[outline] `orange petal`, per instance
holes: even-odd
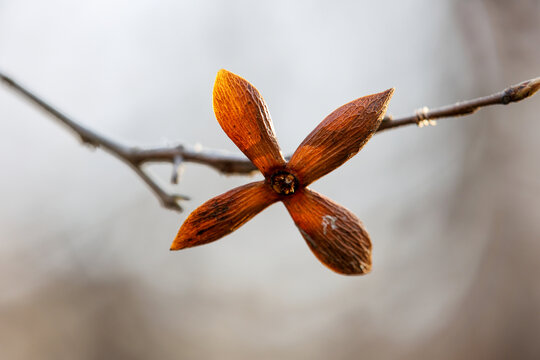
[[[218,122],[226,133],[237,146],[265,176],[270,175],[273,169],[282,167],[285,163],[276,139],[271,118],[268,111],[264,100],[254,86],[244,79],[222,68],[217,74],[213,94],[213,107]]]
[[[383,92],[363,97],[342,106],[325,118],[304,140],[293,155],[288,166],[298,175],[300,183],[306,186],[341,165],[357,153],[375,132],[379,126],[387,109],[387,105],[394,91],[393,88]]]
[[[360,220],[350,211],[327,198],[309,189],[305,188],[295,195],[283,200],[296,225],[312,251],[321,262],[332,270],[341,274],[350,275],[365,274],[371,270],[371,242],[368,234]]]
[[[234,189],[216,197],[206,202],[191,213],[182,225],[176,237],[171,246],[171,250],[177,250],[204,244],[217,240],[226,235],[232,232],[238,228],[268,206],[277,201],[278,195],[263,181],[251,183]]]

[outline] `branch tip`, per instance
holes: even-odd
[[[179,194],[172,194],[168,195],[165,195],[159,196],[162,206],[168,209],[174,210],[179,212],[183,212],[183,208],[180,206],[179,202],[182,201],[190,200],[191,199],[187,196]]]
[[[176,200],[174,201],[188,201],[192,199],[187,195],[175,194],[170,195]]]
[[[540,77],[534,79],[528,80],[521,83],[513,86],[505,90],[505,94],[510,98],[508,102],[517,102],[529,97],[533,96],[540,88]]]

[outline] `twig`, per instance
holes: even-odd
[[[499,92],[488,96],[465,101],[431,110],[426,107],[419,109],[416,114],[411,116],[395,119],[390,116],[385,117],[377,131],[379,132],[385,130],[412,124],[416,124],[421,127],[427,125],[434,125],[434,119],[464,116],[471,114],[484,107],[497,104],[506,105],[513,102],[518,102],[531,96],[540,89],[540,77],[529,80],[507,88]]]
[[[224,174],[236,174],[245,175],[250,174],[257,170],[252,163],[243,156],[230,154],[216,150],[203,149],[199,147],[189,147],[182,145],[144,149],[126,146],[83,126],[71,118],[62,113],[9,77],[0,73],[0,80],[73,131],[79,136],[82,142],[98,148],[102,148],[131,167],[134,171],[150,188],[165,208],[181,211],[180,200],[188,200],[187,196],[175,194],[169,194],[158,185],[143,169],[144,164],[150,162],[167,162],[173,165],[172,183],[177,183],[181,165],[185,162],[191,162],[206,165]],[[425,107],[417,111],[415,115],[394,119],[387,115],[379,127],[378,132],[411,124],[417,124],[418,126],[433,125],[436,119],[468,115],[483,107],[498,104],[507,104],[520,101],[531,96],[540,89],[540,78],[536,78],[518,84],[492,95],[462,102],[432,110]]]
[[[171,177],[171,183],[176,184],[178,184],[181,171],[182,171],[182,167],[183,157],[179,155],[174,158],[173,164],[172,168],[173,166]]]
[[[143,169],[144,164],[150,162],[168,162],[175,165],[175,173],[178,174],[178,168],[181,162],[192,162],[207,165],[225,174],[248,174],[253,172],[257,169],[244,157],[214,150],[206,150],[199,147],[188,148],[182,145],[149,149],[143,149],[123,145],[80,124],[53,107],[43,100],[9,77],[0,73],[0,79],[5,83],[64,125],[73,131],[80,138],[82,142],[97,148],[102,148],[131,167],[135,172],[150,188],[165,208],[181,211],[179,200],[189,200],[187,196],[176,194],[169,194],[158,185]],[[173,184],[177,179],[177,175],[172,178]]]

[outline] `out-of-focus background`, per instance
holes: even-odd
[[[540,358],[540,140],[539,97],[514,105],[488,108],[468,118],[441,120],[437,127],[397,129],[375,136],[356,157],[312,186],[353,211],[368,227],[374,246],[374,272],[364,277],[342,277],[326,269],[313,257],[281,203],[270,207],[233,234],[208,246],[170,253],[169,245],[187,214],[209,198],[253,179],[245,177],[226,177],[202,166],[188,165],[176,190],[192,197],[181,215],[164,209],[131,170],[107,154],[81,146],[72,135],[5,87],[0,87],[0,359],[373,359]],[[333,109],[355,98],[394,86],[396,91],[388,113],[404,116],[425,105],[434,107],[494,92],[540,74],[540,4],[539,0],[406,1],[137,1],[0,0],[0,68],[87,126],[131,145],[201,144],[206,147],[239,152],[218,125],[212,113],[211,94],[216,71],[224,67],[250,80],[266,98],[283,151],[290,154],[307,134]],[[166,184],[170,169],[159,165],[151,170]]]

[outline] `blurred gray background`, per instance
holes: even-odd
[[[192,196],[181,215],[164,209],[131,170],[107,154],[81,146],[73,136],[6,88],[0,85],[0,358],[7,359],[374,359],[540,358],[540,224],[539,97],[508,107],[492,107],[470,117],[440,121],[437,127],[397,129],[375,136],[355,158],[311,187],[352,210],[366,224],[374,245],[374,272],[364,277],[342,277],[326,269],[313,257],[281,203],[273,205],[233,234],[213,244],[179,252],[169,252],[170,243],[188,213],[211,197],[254,179],[245,177],[226,177],[200,165],[187,165],[179,187],[168,186],[169,166],[151,168],[168,188]],[[404,116],[425,105],[434,107],[491,93],[540,74],[540,4],[538,0],[406,1],[135,1],[0,0],[0,68],[87,126],[131,145],[196,144],[238,152],[214,119],[210,101],[216,71],[222,67],[244,76],[260,90],[269,105],[282,151],[289,154],[328,113],[352,99],[393,86],[397,88],[388,113]]]

